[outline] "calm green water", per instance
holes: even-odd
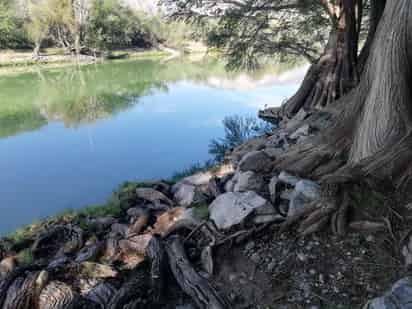
[[[126,180],[138,180],[170,177],[176,171],[195,163],[209,159],[207,148],[209,140],[223,135],[222,120],[227,115],[256,115],[258,109],[267,104],[276,106],[295,91],[304,73],[304,68],[293,68],[289,65],[275,66],[250,75],[243,72],[229,73],[225,72],[223,63],[216,59],[205,59],[197,61],[182,59],[167,62],[158,60],[125,61],[56,70],[39,70],[34,73],[0,77],[0,211],[0,233],[8,232],[22,225],[69,208],[75,208],[103,202],[120,183]]]

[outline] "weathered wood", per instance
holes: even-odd
[[[169,260],[169,264],[177,282],[185,293],[189,295],[195,302],[200,309],[228,309],[232,307],[224,295],[219,295],[216,289],[212,286],[211,282],[197,273],[189,261],[186,255],[181,238],[177,236],[172,236],[166,243],[166,250]]]
[[[103,309],[107,308],[112,298],[115,294],[116,290],[111,284],[107,283],[103,283],[99,284],[91,290],[85,295],[85,298],[88,299],[97,304]]]
[[[34,243],[31,249],[35,258],[53,258],[56,254],[61,255],[65,253],[70,253],[81,248],[83,245],[83,232],[80,228],[69,225],[59,225],[44,233],[39,236]]]
[[[46,286],[40,294],[38,306],[42,309],[72,309],[79,308],[79,296],[71,289],[72,288],[63,282],[53,281]]]
[[[35,308],[38,296],[41,290],[47,282],[47,273],[44,277],[44,272],[32,272],[25,275],[21,276],[15,279],[14,281],[8,289],[6,298],[2,308],[5,309],[30,309]]]
[[[104,243],[99,241],[91,245],[87,246],[86,246],[78,253],[75,260],[77,263],[81,263],[87,261],[95,261],[99,256],[102,252],[104,247]]]
[[[159,236],[154,236],[150,241],[148,246],[146,249],[146,255],[151,263],[151,283],[153,291],[153,298],[155,302],[159,302],[163,295],[165,284],[165,276],[167,264],[167,261],[163,244]]]
[[[110,309],[123,309],[124,306],[130,303],[134,300],[143,297],[147,289],[147,280],[148,280],[146,272],[143,268],[136,269],[136,275],[130,280],[123,284],[123,285],[116,293],[111,300],[107,308]]]
[[[7,293],[9,288],[18,277],[20,277],[24,276],[25,272],[32,271],[40,270],[41,269],[43,265],[39,265],[36,264],[24,267],[19,267],[15,269],[9,273],[1,280],[0,281],[0,307],[1,309],[3,305],[7,296]]]

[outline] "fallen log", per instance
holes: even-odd
[[[184,292],[192,298],[200,309],[228,309],[232,307],[226,297],[218,293],[217,291],[208,280],[197,273],[189,261],[187,257],[183,246],[183,242],[181,238],[177,236],[171,236],[166,242],[165,248],[169,259],[169,264],[177,282]]]

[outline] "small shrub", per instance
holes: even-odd
[[[226,152],[230,150],[252,138],[262,135],[271,131],[273,126],[267,123],[268,122],[261,121],[253,117],[245,117],[234,115],[236,116],[229,116],[224,119],[223,122],[225,133],[225,138],[215,139],[211,140],[209,147],[209,153],[214,156],[216,162],[220,162],[224,159]]]

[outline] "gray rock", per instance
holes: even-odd
[[[298,129],[288,137],[291,139],[299,139],[301,137],[308,136],[310,132],[310,126],[307,124],[304,125]]]
[[[171,206],[173,205],[173,202],[163,193],[154,189],[150,188],[138,188],[137,187],[136,192],[137,197],[141,199],[155,204],[158,203],[163,203],[167,204]]]
[[[282,171],[279,175],[278,177],[279,181],[280,181],[284,183],[289,185],[294,186],[299,182],[300,178],[299,178],[288,173],[284,171]]]
[[[229,180],[228,180],[225,185],[224,188],[225,192],[232,192],[234,191],[235,181],[234,182],[233,178]]]
[[[274,147],[268,147],[263,150],[267,155],[273,159],[277,158],[279,156],[284,153],[284,150],[282,148]]]
[[[309,200],[302,194],[296,191],[293,191],[289,204],[289,206],[287,216],[290,217],[295,215],[299,212],[302,211],[309,202]]]
[[[262,176],[253,172],[254,171],[248,171],[246,172],[239,172],[236,183],[235,183],[233,191],[235,192],[239,192],[254,191],[259,192],[263,189],[264,185],[264,180]]]
[[[308,203],[317,199],[320,197],[320,186],[316,183],[312,181],[308,180],[301,180],[296,183],[295,189],[292,193],[290,197],[290,201],[289,205],[288,216],[293,216],[297,213],[304,209]]]
[[[295,191],[299,192],[305,196],[307,198],[311,200],[315,200],[319,198],[320,194],[320,185],[315,182],[308,180],[300,180],[300,181],[296,183],[295,190]]]
[[[111,230],[114,235],[119,235],[123,237],[127,237],[128,225],[124,224],[116,223],[111,226]]]
[[[172,193],[174,194],[179,190],[182,185],[201,186],[207,186],[210,180],[213,176],[212,173],[208,172],[201,172],[184,178],[180,181],[174,185],[172,187]]]
[[[194,185],[186,184],[181,184],[178,188],[176,192],[174,194],[174,198],[177,204],[181,206],[187,207],[191,205],[193,202],[195,195],[196,188]]]
[[[255,221],[259,216],[259,210],[261,210],[261,215],[266,214],[268,210],[275,212],[273,206],[266,200],[253,191],[249,191],[243,193],[239,192],[233,193],[231,192],[223,194],[216,198],[209,207],[210,213],[210,217],[219,229],[228,229],[245,221],[250,216],[255,213]]]
[[[145,210],[143,208],[139,207],[132,207],[127,210],[128,217],[129,216],[133,218],[137,218],[141,216],[141,215],[145,213]]]
[[[185,184],[181,184],[179,188],[174,195],[174,199],[179,206],[188,207],[193,204],[205,202],[207,200],[207,196],[202,192],[200,188],[193,185]]]
[[[392,286],[391,290],[381,297],[376,298],[368,302],[364,307],[364,309],[412,309],[412,277],[407,277],[398,281]]]
[[[243,172],[249,171],[258,172],[256,173],[266,172],[272,169],[273,161],[264,151],[252,151],[243,156],[240,162],[239,161],[238,169]]]

